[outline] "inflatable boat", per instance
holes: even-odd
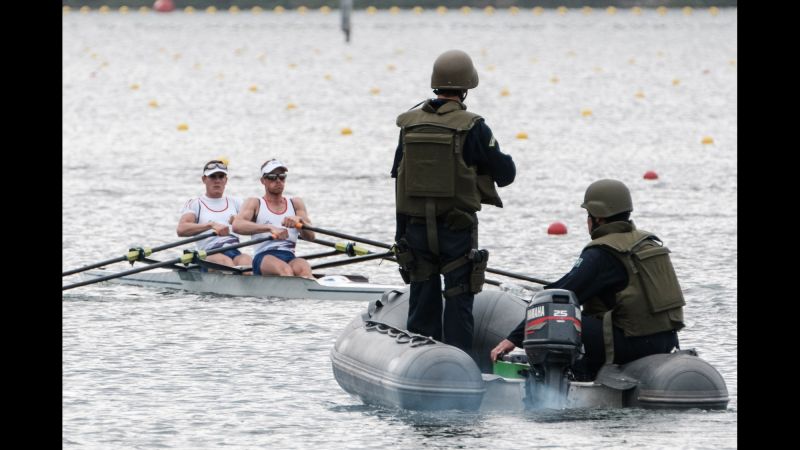
[[[502,291],[490,290],[476,294],[473,309],[475,322],[473,348],[469,354],[456,347],[405,330],[408,311],[408,289],[396,289],[385,292],[380,299],[371,301],[366,310],[351,321],[340,335],[331,351],[334,378],[345,391],[359,398],[365,403],[412,410],[521,410],[535,408],[614,408],[627,407],[689,409],[726,409],[729,399],[724,380],[716,369],[691,350],[647,356],[624,365],[606,364],[592,382],[573,381],[567,368],[580,355],[580,309],[572,292],[558,289],[539,291],[530,302]],[[493,365],[489,353],[519,322],[522,317],[529,318],[523,352],[519,349]],[[536,326],[531,326],[531,317],[541,317]]]

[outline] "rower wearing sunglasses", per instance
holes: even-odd
[[[185,203],[180,212],[180,217],[177,229],[177,235],[183,237],[190,237],[213,229],[216,235],[197,242],[196,246],[198,250],[211,250],[224,246],[239,243],[239,237],[231,231],[231,224],[233,219],[240,210],[242,205],[241,198],[224,196],[227,179],[228,167],[226,162],[221,160],[212,160],[204,164],[201,179],[206,188],[205,194],[199,197],[191,199]],[[249,266],[253,260],[250,256],[242,253],[237,249],[207,256],[206,260],[215,263],[228,266]]]
[[[246,199],[240,212],[233,221],[233,229],[236,233],[251,235],[254,240],[272,233],[276,238],[264,242],[256,248],[252,263],[254,275],[298,276],[313,279],[310,265],[305,259],[296,257],[295,249],[298,236],[308,239],[314,239],[314,232],[303,229],[298,231],[295,226],[298,222],[311,225],[304,202],[301,198],[284,196],[288,167],[277,159],[270,159],[261,166],[261,183],[265,189],[265,195],[259,198],[250,198]]]

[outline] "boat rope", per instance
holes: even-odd
[[[435,344],[438,342],[429,337],[418,334],[412,333],[408,331],[399,329],[383,323],[374,321],[365,321],[365,327],[366,331],[376,331],[395,339],[396,342],[402,344],[408,344],[412,347],[416,347],[424,345]]]

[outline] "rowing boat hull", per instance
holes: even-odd
[[[273,297],[293,299],[311,299],[368,301],[380,298],[384,291],[399,288],[399,286],[367,283],[350,280],[344,276],[325,276],[316,281],[299,277],[255,276],[234,275],[211,272],[164,270],[155,270],[139,273],[108,280],[109,283],[181,290],[191,292],[238,296],[261,297]],[[112,272],[104,270],[95,270],[84,273],[86,278],[91,279],[108,275]]]

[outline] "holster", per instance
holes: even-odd
[[[489,252],[485,249],[471,249],[468,257],[472,262],[472,270],[470,276],[470,292],[474,294],[482,291],[483,284],[485,283],[485,272],[488,264]]]
[[[411,280],[411,272],[415,269],[416,265],[414,256],[405,238],[401,238],[392,246],[391,250],[393,251],[399,266],[399,272],[405,284],[410,284]]]

